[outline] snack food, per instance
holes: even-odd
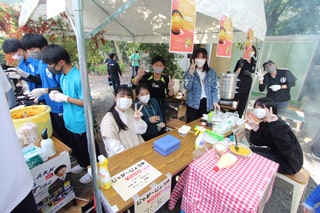
[[[184,20],[183,21],[183,17],[180,11],[176,10],[173,10],[172,13],[171,28],[171,32],[174,34],[180,34],[180,30],[182,29]]]
[[[248,157],[252,155],[252,152],[250,148],[243,144],[238,144],[238,148],[237,150],[235,144],[232,145],[231,144],[229,148],[232,153],[236,154],[241,156]]]

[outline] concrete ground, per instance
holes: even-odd
[[[320,113],[317,109],[320,105],[320,99],[311,99],[306,97],[303,100],[302,104],[290,104],[289,108],[295,110],[303,110],[305,118],[305,122],[301,125],[301,129],[295,132],[303,149],[304,155],[304,168],[311,172],[311,176],[306,191],[306,195],[310,193],[320,182],[320,161],[312,157],[311,152],[311,142],[317,131],[320,127],[319,123]],[[112,93],[112,88],[107,85],[107,77],[103,75],[89,75],[90,88],[93,100],[93,110],[97,123],[100,124],[100,122],[105,113],[109,110],[115,100]],[[290,212],[292,186],[278,178],[276,179],[271,197],[265,207],[264,212],[276,213],[279,212]],[[121,83],[129,83],[130,79],[130,72],[124,74]],[[60,212],[71,212],[72,209],[77,209],[73,212],[79,212],[80,207],[75,207],[65,208]],[[89,190],[80,184],[76,184],[75,188],[80,191],[83,190]],[[169,212],[166,206],[164,206],[157,212]],[[100,144],[103,149],[103,145],[101,139],[97,134],[96,139]],[[292,121],[288,121],[293,128],[296,128],[296,123]],[[179,206],[172,212],[180,212]],[[302,212],[300,209],[298,212]]]

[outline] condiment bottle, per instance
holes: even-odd
[[[41,134],[42,139],[40,143],[42,149],[43,148],[45,152],[45,153],[48,157],[52,157],[56,152],[54,144],[51,138],[48,138],[47,129],[48,128],[44,128],[42,132],[42,136]]]
[[[230,167],[236,163],[237,159],[238,158],[234,155],[230,153],[225,153],[227,154],[223,154],[219,160],[217,164],[214,168],[214,171],[218,171],[225,168]]]
[[[199,133],[195,141],[195,148],[196,150],[200,149],[204,149],[205,147],[205,141],[206,143],[205,136],[205,128],[203,127],[197,127],[197,132],[199,132]]]
[[[111,188],[111,184],[112,184],[110,176],[108,169],[108,160],[105,156],[101,155],[98,156],[99,164],[99,176],[100,184],[103,189],[107,189]]]

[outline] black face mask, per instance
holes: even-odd
[[[56,65],[52,67],[47,67],[49,71],[53,74],[60,74],[62,72],[63,68],[63,65],[60,70],[55,69]]]

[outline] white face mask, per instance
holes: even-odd
[[[154,70],[155,73],[160,74],[163,72],[163,68],[155,67]]]
[[[119,109],[124,111],[128,109],[132,104],[132,99],[130,98],[118,98],[117,102],[116,104]]]
[[[266,117],[266,110],[261,108],[255,108],[253,112],[256,117],[261,120],[262,119]]]
[[[195,63],[197,66],[198,67],[203,67],[206,61],[206,59],[195,59]]]
[[[141,96],[139,97],[139,101],[144,104],[148,103],[150,99],[150,95],[144,95],[146,96]]]
[[[23,55],[19,56],[20,55],[16,54],[12,56],[12,59],[16,60],[20,60],[19,61],[24,59]]]
[[[253,50],[250,54],[250,57],[254,57],[255,53]]]

